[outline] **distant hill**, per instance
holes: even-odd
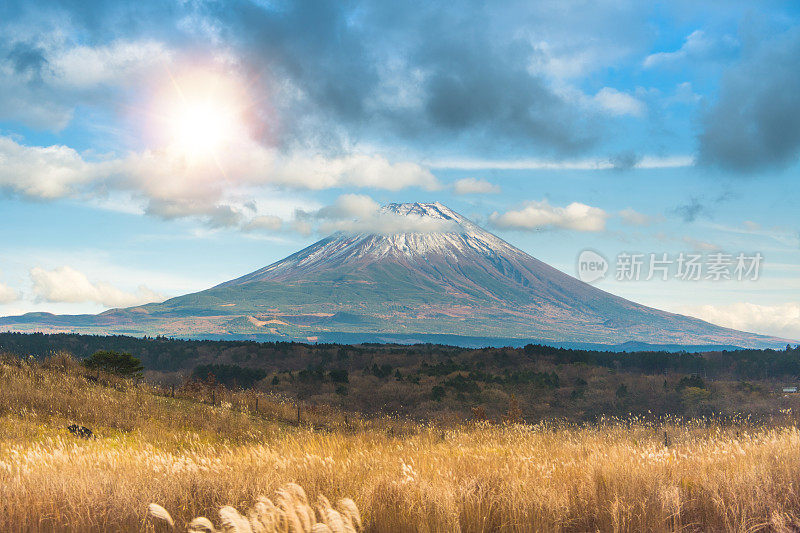
[[[783,387],[797,386],[800,373],[800,349],[716,351],[701,353],[677,353],[658,351],[617,352],[567,349],[533,345],[517,348],[467,348],[430,344],[406,345],[376,344],[349,345],[282,342],[217,341],[66,334],[55,335],[0,333],[0,360],[5,353],[42,360],[63,350],[84,359],[100,349],[128,352],[142,360],[148,382],[187,387],[187,377],[203,382],[221,383],[230,388],[251,387],[261,392],[362,413],[395,413],[421,419],[453,418],[464,420],[473,418],[476,406],[496,421],[507,411],[512,393],[529,421],[564,419],[576,421],[596,420],[600,416],[702,415],[731,416],[743,412],[765,420],[794,405],[798,398],[781,394]]]
[[[4,330],[171,336],[189,338],[238,338],[348,342],[362,342],[374,339],[386,342],[445,342],[469,345],[520,345],[531,342],[571,347],[597,347],[638,343],[630,346],[657,345],[677,349],[687,346],[784,347],[787,340],[723,328],[701,320],[646,307],[588,285],[532,257],[439,203],[386,205],[383,211],[396,219],[409,221],[407,231],[396,233],[336,233],[274,264],[207,290],[148,305],[107,311],[98,315],[60,316],[38,313],[0,319],[0,327]]]

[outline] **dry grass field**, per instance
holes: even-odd
[[[304,487],[311,501],[323,494],[332,500],[351,497],[360,509],[366,532],[537,531],[797,531],[800,526],[800,432],[789,419],[769,427],[750,425],[746,420],[724,425],[707,420],[654,422],[639,420],[611,420],[591,426],[546,423],[535,425],[472,423],[446,428],[388,419],[364,420],[321,409],[303,411],[298,425],[294,406],[271,398],[221,392],[210,405],[181,390],[174,398],[166,391],[105,376],[91,376],[64,355],[41,364],[6,358],[0,364],[0,531],[111,531],[148,529],[147,505],[154,501],[170,512],[180,532],[194,516],[216,517],[219,508],[228,504],[242,510],[290,481]],[[64,429],[73,422],[91,428],[97,438],[81,439]]]

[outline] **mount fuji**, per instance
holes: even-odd
[[[56,315],[36,313],[0,319],[3,330],[173,336],[191,338],[250,338],[260,340],[292,340],[348,342],[435,342],[506,345],[534,342],[564,346],[597,347],[655,345],[668,346],[783,347],[787,340],[723,328],[695,318],[665,312],[629,301],[582,282],[534,258],[439,203],[408,203],[383,206],[380,219],[392,221],[386,231],[337,232],[276,263],[203,291],[173,298],[167,301],[123,309],[113,309],[97,315]]]

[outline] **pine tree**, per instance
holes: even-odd
[[[129,353],[125,352],[119,352],[108,350],[101,350],[96,352],[88,358],[84,360],[84,364],[87,368],[94,369],[131,378],[140,377],[144,369],[140,360]]]

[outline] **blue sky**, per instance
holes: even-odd
[[[500,4],[477,2],[82,2],[3,2],[0,12],[0,316],[33,311],[80,313],[145,302],[206,288],[276,261],[388,201],[441,201],[534,256],[574,276],[579,252],[593,248],[611,261],[612,271],[598,286],[636,301],[738,328],[800,339],[800,6],[795,2],[511,2]],[[748,281],[616,281],[614,259],[623,253],[763,254],[760,278]]]

